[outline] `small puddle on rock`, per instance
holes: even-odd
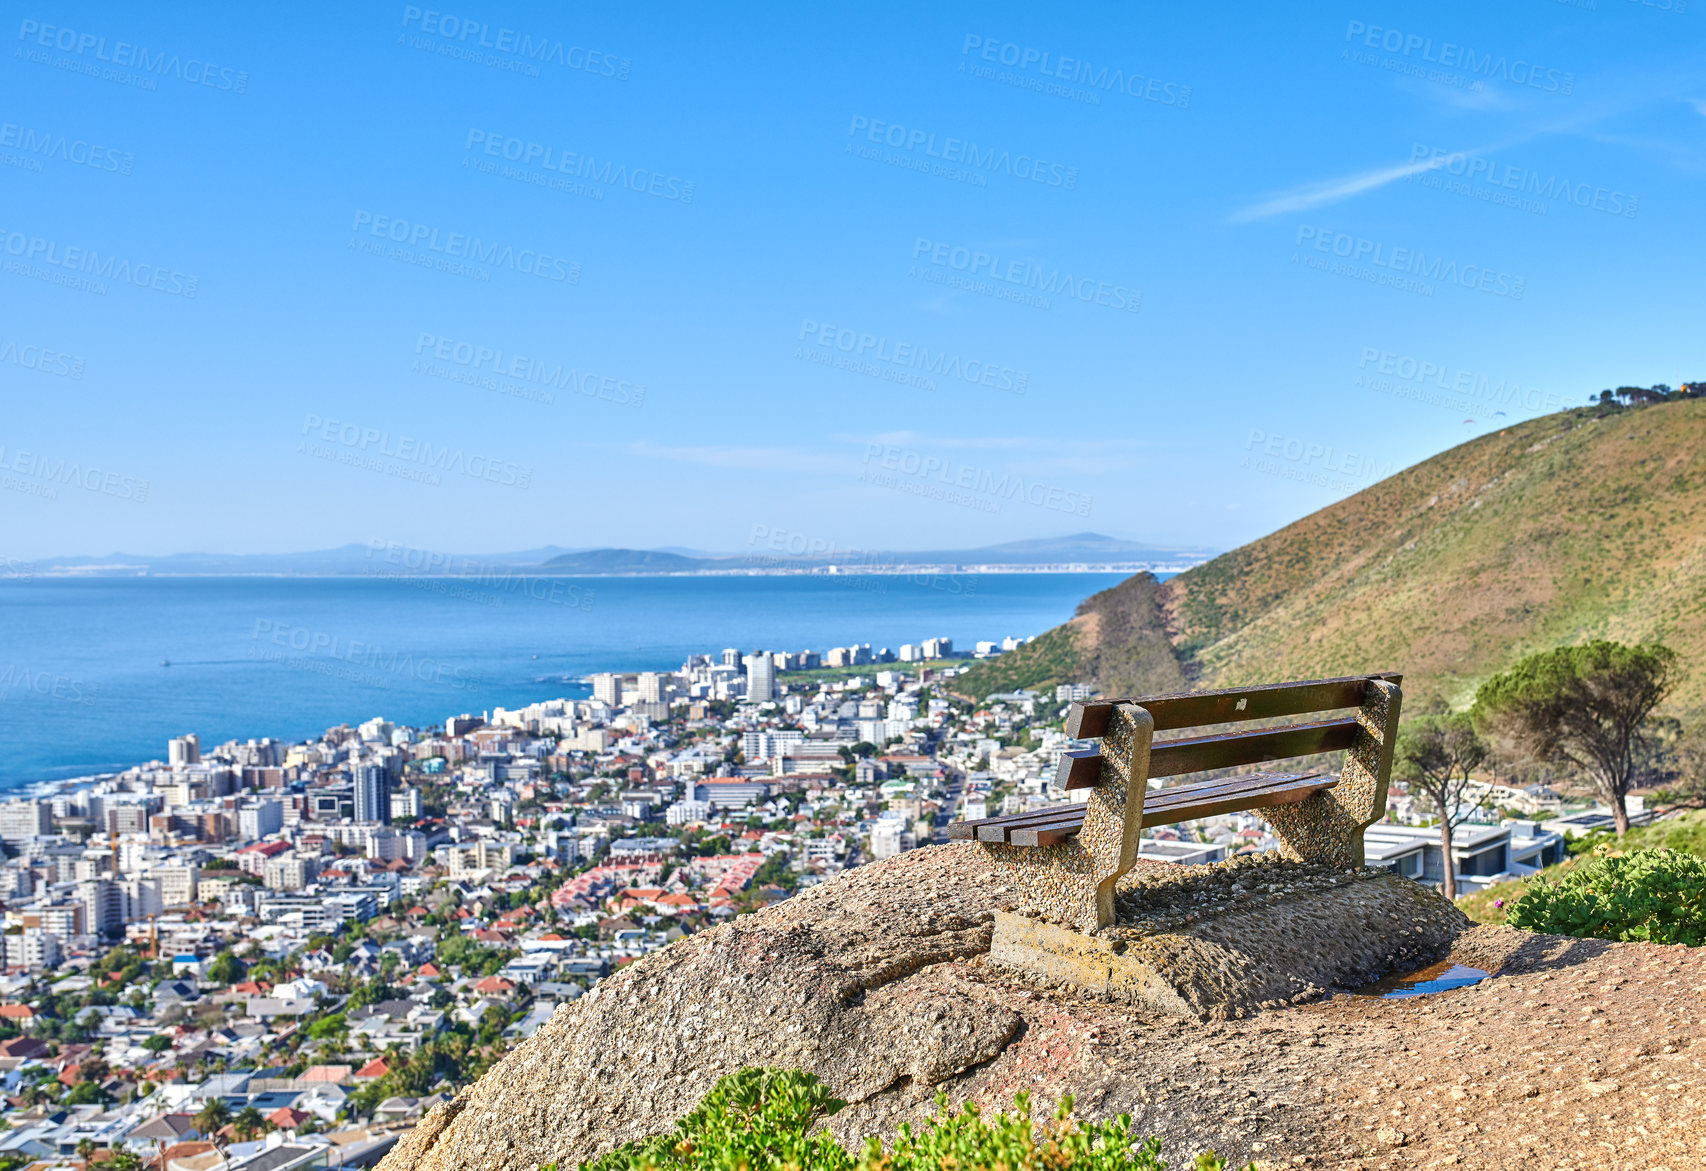
[[[1488,977],[1489,972],[1448,961],[1444,961],[1418,971],[1401,975],[1393,975],[1353,990],[1353,995],[1386,999],[1407,998],[1426,995],[1475,984]]]

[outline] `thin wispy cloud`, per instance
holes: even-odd
[[[1418,160],[1400,165],[1378,168],[1297,188],[1252,205],[1232,214],[1230,222],[1243,223],[1308,210],[1342,201],[1416,175],[1444,168],[1456,157],[1485,152],[1478,150]]]

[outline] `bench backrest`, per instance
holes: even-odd
[[[1145,780],[1300,757],[1317,753],[1373,747],[1381,759],[1377,777],[1383,787],[1377,798],[1382,814],[1391,753],[1385,718],[1370,726],[1371,682],[1378,680],[1397,686],[1403,676],[1392,671],[1251,687],[1135,698],[1073,702],[1068,715],[1065,732],[1076,739],[1104,736],[1118,706],[1129,703],[1147,710],[1157,732],[1196,728],[1202,726],[1357,708],[1358,713],[1285,725],[1158,740],[1151,743]],[[1056,785],[1068,790],[1096,787],[1102,775],[1103,754],[1097,749],[1069,751],[1060,762]]]

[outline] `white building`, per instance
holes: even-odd
[[[878,821],[871,831],[872,855],[874,859],[880,860],[892,857],[915,848],[916,842],[913,834],[907,830],[905,822],[898,819],[885,818]]]
[[[665,823],[671,826],[680,826],[705,822],[711,817],[712,807],[708,801],[689,800],[675,802],[666,809]]]
[[[422,800],[420,790],[416,787],[411,786],[392,792],[390,798],[391,817],[393,821],[400,819],[418,819],[422,813]]]
[[[746,698],[754,702],[769,702],[776,699],[774,659],[766,652],[757,652],[745,658],[744,663],[747,683]]]
[[[53,834],[52,809],[51,803],[29,799],[16,799],[0,803],[0,838],[9,841],[23,841],[38,836],[45,836]]]
[[[5,936],[5,961],[8,967],[25,968],[35,971],[57,968],[60,962],[60,950],[58,938],[39,928],[25,928],[21,934]]]
[[[124,887],[110,879],[101,878],[82,881],[77,884],[78,898],[83,903],[85,912],[85,928],[90,934],[104,935],[110,932],[122,930],[127,918],[127,899]]]
[[[175,768],[200,762],[199,739],[197,734],[192,733],[185,736],[170,739],[168,745],[168,763]]]
[[[264,799],[238,809],[238,827],[240,836],[249,840],[257,840],[281,831],[284,823],[283,802],[272,799]]]

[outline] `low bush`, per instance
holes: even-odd
[[[938,1113],[917,1131],[905,1124],[888,1150],[874,1137],[866,1139],[858,1156],[849,1155],[819,1124],[844,1106],[812,1075],[797,1070],[746,1069],[722,1079],[696,1108],[667,1133],[625,1145],[582,1167],[579,1171],[957,1171],[1163,1171],[1160,1139],[1134,1136],[1129,1114],[1099,1124],[1075,1119],[1067,1096],[1051,1119],[1039,1126],[1032,1121],[1028,1094],[1017,1095],[1014,1109],[986,1120],[973,1102],[950,1114],[946,1095],[937,1096]],[[1226,1162],[1209,1151],[1196,1157],[1194,1171],[1223,1171]],[[555,1163],[540,1171],[556,1171]]]
[[[1508,923],[1532,931],[1626,942],[1635,941],[1693,946],[1706,945],[1706,859],[1671,849],[1641,849],[1625,851],[1599,845],[1591,858],[1553,880],[1541,877],[1530,880],[1522,897],[1509,908]]]

